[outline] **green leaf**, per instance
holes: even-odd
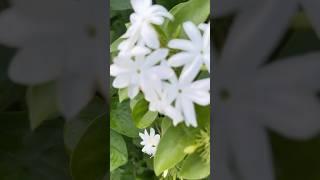
[[[167,129],[171,127],[172,125],[172,120],[171,119],[167,117],[163,117],[162,119],[161,117],[161,130],[162,136],[166,133]]]
[[[165,170],[172,168],[181,161],[183,160],[186,154],[184,153],[184,149],[188,146],[193,144],[195,139],[196,129],[192,128],[188,128],[183,124],[178,125],[180,126],[174,127],[170,127],[166,132],[161,139],[156,152],[154,160],[154,168],[156,175],[159,175]]]
[[[207,177],[210,173],[210,163],[205,163],[207,162],[203,161],[199,153],[198,152],[192,154],[185,159],[181,168],[180,174],[178,175],[184,179],[202,179]]]
[[[203,128],[204,129],[210,127],[210,114],[211,110],[210,109],[210,105],[208,106],[203,106],[195,105],[196,114],[198,125],[199,128]]]
[[[168,37],[172,38],[173,36],[182,24],[187,21],[191,21],[196,24],[199,24],[207,20],[207,19],[210,14],[210,0],[189,0],[189,1],[182,3],[179,4],[174,7],[170,10],[170,13],[174,16],[174,20],[172,21],[168,20],[164,23],[164,27],[163,29],[167,30],[166,32]]]
[[[129,98],[128,95],[128,88],[122,88],[124,89],[120,89],[118,90],[119,100],[120,103]]]
[[[139,129],[136,128],[133,121],[131,117],[131,112],[129,104],[129,101],[127,100],[121,103],[119,103],[117,98],[112,98],[111,104],[110,119],[110,127],[115,131],[121,134],[125,135],[129,137],[138,137]]]
[[[33,130],[39,126],[42,122],[46,120],[51,119],[58,117],[59,113],[56,101],[56,83],[54,82],[50,82],[45,84],[34,86],[32,86],[27,89],[26,98],[27,103],[29,111],[29,116],[31,127]]]
[[[123,165],[127,163],[128,159],[128,154],[126,145],[124,140],[122,136],[114,131],[110,130],[111,141],[110,146],[110,171],[112,171]]]
[[[130,0],[111,0],[110,3],[111,10],[123,10],[130,9],[131,7]]]
[[[65,123],[64,132],[64,140],[66,147],[67,150],[71,153],[74,149],[83,135],[86,131],[92,121],[96,119],[98,117],[106,113],[107,107],[104,101],[100,98],[96,97],[79,113],[79,115],[73,119]]]
[[[86,180],[90,179],[94,180],[103,178],[107,170],[108,151],[106,146],[109,140],[107,124],[107,119],[106,115],[104,115],[99,117],[92,121],[86,131],[81,138],[75,148],[71,156],[71,173],[74,180]]]
[[[140,99],[135,105],[133,108],[132,115],[134,122],[137,128],[144,129],[150,126],[158,116],[158,113],[156,112],[149,111],[149,103],[144,99]]]

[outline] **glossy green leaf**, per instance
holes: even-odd
[[[92,179],[94,180],[103,178],[107,170],[108,153],[107,146],[109,139],[109,135],[107,125],[107,119],[106,115],[104,115],[99,117],[92,121],[86,131],[82,136],[75,148],[71,156],[71,173],[74,180],[85,180]]]
[[[138,137],[139,129],[136,128],[133,121],[131,117],[131,111],[128,100],[124,101],[121,103],[119,103],[117,98],[112,98],[111,104],[110,121],[110,127],[115,131],[121,134],[125,135],[129,137]]]
[[[111,130],[110,133],[111,140],[110,147],[110,171],[113,171],[119,167],[127,163],[128,159],[128,154],[126,144],[122,136],[114,131]]]
[[[186,128],[185,125],[181,124],[179,126],[175,127],[170,127],[166,132],[161,139],[156,152],[154,160],[154,168],[156,175],[160,175],[163,171],[169,169],[173,167],[181,161],[185,156],[184,149],[188,146],[193,144],[195,139],[195,135],[197,130],[193,128]]]
[[[179,30],[179,26],[181,26],[184,22],[189,21],[191,21],[195,23],[195,24],[199,24],[205,21],[206,21],[210,14],[210,0],[189,0],[189,1],[182,3],[179,4],[174,7],[170,10],[170,13],[174,16],[174,20],[173,21],[167,20],[164,25],[164,30],[165,28],[168,37],[174,37],[172,36],[178,32],[175,31]]]
[[[149,111],[149,103],[144,99],[140,99],[135,105],[133,109],[132,114],[133,119],[136,126],[137,127],[141,129],[144,129],[150,126],[158,116],[158,113],[156,112]]]
[[[26,98],[27,103],[29,111],[29,117],[32,130],[33,129],[37,128],[43,121],[57,117],[59,114],[58,108],[56,100],[57,99],[56,92],[56,83],[54,82],[50,82],[45,84],[34,86],[32,86],[27,89]]]
[[[202,179],[207,177],[210,173],[210,163],[205,162],[201,157],[199,153],[198,152],[190,155],[184,160],[179,176],[185,179]]]

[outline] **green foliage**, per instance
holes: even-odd
[[[181,161],[182,161],[186,154],[183,150],[188,146],[193,144],[195,139],[195,135],[196,133],[195,129],[187,128],[185,125],[181,124],[179,126],[175,127],[170,127],[162,137],[157,149],[157,151],[154,158],[154,168],[156,175],[161,175],[159,174],[166,170],[172,168]]]
[[[110,132],[111,143],[110,144],[110,171],[112,171],[119,167],[120,166],[124,165],[127,161],[128,160],[128,156],[126,144],[122,136],[114,131],[112,129]]]
[[[173,7],[170,11],[170,13],[174,16],[174,20],[173,21],[167,20],[164,25],[164,29],[168,37],[172,38],[176,34],[180,34],[181,26],[184,22],[189,21],[191,21],[195,23],[195,24],[199,24],[207,20],[209,16],[210,12],[210,0],[189,0],[189,1],[182,3],[179,4]]]
[[[149,127],[154,121],[158,117],[158,113],[157,112],[149,111],[149,103],[144,99],[140,99],[134,106],[132,112],[132,114],[133,120],[137,128],[143,129]]]
[[[112,99],[111,103],[110,116],[110,127],[115,131],[121,134],[125,135],[129,137],[138,137],[139,130],[136,128],[131,117],[131,112],[129,104],[129,101],[127,100],[121,103],[119,103],[117,99],[113,98]]]
[[[201,157],[199,153],[193,153],[187,157],[183,163],[182,168],[181,166],[181,171],[179,172],[179,176],[185,179],[202,179],[207,177],[210,173],[210,163],[205,162]]]
[[[108,132],[108,128],[106,127],[107,121],[106,113],[97,117],[91,122],[83,135],[82,135],[74,149],[71,155],[71,173],[74,180],[102,179],[108,169],[107,168],[108,153],[106,145],[109,141]]]

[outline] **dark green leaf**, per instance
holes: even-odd
[[[108,132],[109,130],[107,127],[107,119],[106,115],[104,115],[99,117],[92,121],[86,131],[81,138],[75,148],[71,156],[71,170],[72,176],[74,180],[86,180],[90,179],[95,180],[102,179],[107,171],[108,155],[107,145],[109,140],[109,136]]]
[[[201,157],[199,153],[198,152],[190,155],[184,160],[179,176],[185,179],[202,179],[207,177],[210,173],[210,163],[205,162]]]

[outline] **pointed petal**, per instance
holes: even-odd
[[[174,55],[169,58],[168,63],[173,67],[177,67],[190,63],[191,60],[195,58],[193,54],[188,52],[182,52],[178,53]]]
[[[191,52],[195,50],[195,47],[193,43],[192,45],[192,42],[188,40],[180,39],[174,39],[169,41],[168,46],[169,47],[173,49],[177,49],[187,51],[191,51]]]
[[[183,23],[184,32],[185,31],[187,35],[194,44],[197,48],[202,47],[202,36],[200,32],[200,31],[197,26],[190,21]]]
[[[63,54],[63,50],[48,44],[39,44],[32,47],[28,47],[20,50],[13,59],[9,67],[9,78],[15,82],[28,85],[32,85],[47,82],[58,78],[61,74],[63,62],[66,60]]]
[[[197,127],[197,122],[195,112],[194,106],[191,100],[190,100],[186,98],[181,98],[181,103],[184,116],[186,125],[188,126],[190,125],[194,127]]]
[[[146,44],[147,46],[151,48],[156,49],[160,47],[160,42],[159,42],[157,33],[151,25],[147,23],[144,23],[142,28],[141,31],[141,36],[143,40]]]
[[[191,64],[184,67],[181,74],[179,78],[179,81],[183,83],[191,83],[198,74],[201,68],[202,62],[200,61],[200,57],[196,57]]]
[[[147,67],[153,66],[160,62],[161,60],[165,59],[168,54],[168,49],[160,48],[162,49],[158,49],[154,51],[149,55],[147,57],[145,60],[144,66]]]

